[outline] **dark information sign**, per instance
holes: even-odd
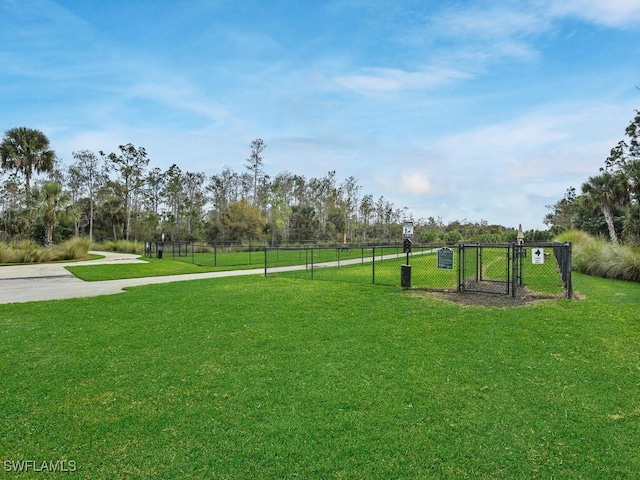
[[[438,249],[437,254],[437,269],[444,269],[453,270],[453,250],[444,246],[443,248]]]

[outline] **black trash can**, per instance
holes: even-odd
[[[411,286],[411,265],[401,265],[401,287],[406,288],[410,288]]]

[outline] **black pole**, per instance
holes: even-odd
[[[375,246],[373,246],[372,251],[372,283],[375,284]]]

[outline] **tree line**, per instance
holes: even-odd
[[[612,243],[617,244],[621,242],[634,245],[640,244],[640,111],[636,111],[636,115],[625,130],[625,138],[612,148],[598,174],[589,177],[581,186],[580,193],[573,187],[568,188],[563,198],[554,204],[547,206],[551,211],[543,220],[554,234],[571,229],[578,229],[594,235],[608,237]]]
[[[21,126],[7,131],[0,145],[1,162],[0,205],[3,240],[30,238],[41,241],[47,246],[70,237],[84,235],[95,241],[116,240],[148,241],[163,238],[170,241],[189,241],[214,243],[263,242],[271,244],[314,242],[361,244],[399,242],[402,238],[402,223],[408,220],[414,221],[414,239],[425,242],[456,242],[462,240],[515,241],[516,230],[485,222],[456,221],[446,224],[439,218],[415,219],[407,208],[399,208],[385,198],[363,193],[357,179],[353,176],[340,180],[334,170],[323,176],[311,178],[285,171],[271,177],[264,170],[265,143],[260,137],[252,141],[242,171],[237,171],[227,166],[212,176],[184,170],[174,163],[166,170],[151,166],[146,149],[131,144],[121,145],[113,152],[82,150],[73,152],[73,161],[67,166],[58,160],[43,132]],[[526,232],[531,239],[546,239],[545,232]]]

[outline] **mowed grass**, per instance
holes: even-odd
[[[244,252],[221,252],[217,254],[214,261],[213,253],[198,253],[181,257],[169,255],[165,255],[163,259],[139,257],[147,263],[117,264],[108,264],[84,266],[70,266],[65,268],[78,277],[86,281],[100,281],[117,279],[213,272],[234,270],[253,269],[264,269],[265,263],[265,251],[260,251]],[[364,262],[371,259],[371,249],[357,249],[343,250],[334,248],[330,249],[311,249],[306,251],[302,249],[291,250],[281,249],[268,251],[266,260],[268,268],[297,265],[308,265],[324,262],[337,262],[365,258]]]
[[[373,250],[356,248],[345,250],[333,248],[315,249],[272,249],[267,251],[267,275],[295,278],[364,283],[374,283],[378,285],[399,286],[401,266],[406,264],[406,255],[396,247],[376,247],[375,261],[373,261]],[[192,263],[190,257],[141,258],[147,263],[125,264],[110,264],[66,267],[71,273],[86,281],[98,281],[131,278],[240,270],[265,270],[265,252],[255,252],[219,252],[215,266]],[[412,287],[441,290],[456,290],[458,285],[458,258],[455,254],[452,269],[437,268],[437,250],[432,247],[415,248],[409,260],[412,270]],[[546,259],[543,265],[532,265],[529,257],[522,261],[524,283],[530,291],[538,293],[562,294],[564,289],[553,258]],[[482,279],[506,281],[507,275],[507,261],[505,249],[484,249]],[[467,275],[475,279],[476,267],[473,254],[467,262]],[[305,268],[289,272],[275,272],[279,267],[299,265]],[[509,280],[513,267],[509,264]]]
[[[101,281],[119,279],[135,278],[202,273],[218,271],[238,270],[243,268],[229,266],[213,268],[176,260],[166,259],[148,258],[140,257],[147,263],[115,264],[110,264],[75,266],[70,266],[64,267],[69,271],[79,278],[86,281]],[[255,265],[243,267],[246,268],[261,268]]]
[[[309,266],[303,270],[278,273],[279,276],[294,278],[334,281],[365,283],[373,283],[377,285],[396,286],[401,285],[401,267],[406,264],[406,254],[385,253],[383,261],[378,254],[373,264],[370,258],[350,264],[343,264],[338,267]],[[450,270],[437,268],[437,253],[422,253],[410,256],[410,263],[412,271],[412,288],[427,288],[447,290],[457,289],[458,275],[457,262],[454,262],[454,268]]]
[[[246,266],[260,267],[266,264],[271,267],[305,264],[310,263],[331,262],[373,256],[371,248],[293,248],[268,248],[266,252],[262,250],[228,251],[223,246],[214,251],[189,253],[188,255],[180,257],[169,257],[175,260],[206,266],[214,267],[235,266],[241,267]]]
[[[0,306],[0,373],[0,460],[76,461],[75,478],[548,478],[634,478],[640,470],[640,285],[575,275],[574,283],[583,301],[558,300],[512,309],[467,307],[441,302],[427,294],[374,285],[256,277],[204,280],[134,288],[124,294],[94,298]]]

